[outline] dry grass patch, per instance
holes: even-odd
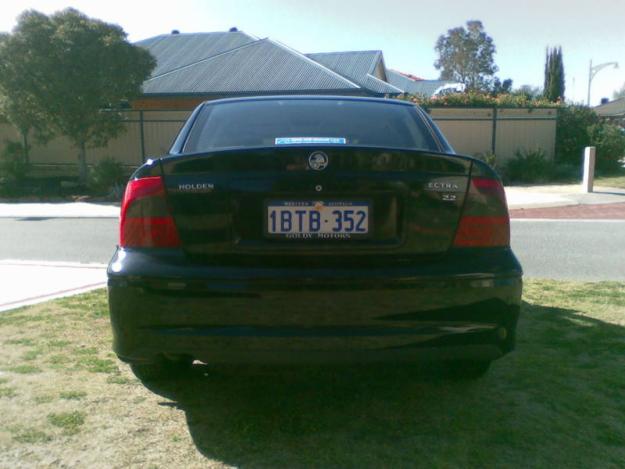
[[[209,367],[197,364],[187,378],[157,383],[140,383],[110,351],[111,339],[103,290],[0,315],[0,467],[60,465],[90,467],[220,467],[224,466],[283,467],[514,467],[620,467],[625,457],[625,285],[620,283],[580,283],[531,280],[527,281],[517,351],[496,363],[486,377],[474,383],[454,383],[404,367]]]

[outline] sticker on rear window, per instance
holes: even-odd
[[[275,138],[275,145],[305,144],[346,144],[346,138],[330,137],[281,137],[279,138]]]

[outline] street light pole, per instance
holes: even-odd
[[[608,62],[597,65],[593,67],[592,60],[590,60],[589,67],[588,89],[587,92],[587,105],[590,106],[590,102],[591,84],[593,79],[599,71],[606,67],[610,66],[614,66],[615,69],[618,68],[618,62]]]

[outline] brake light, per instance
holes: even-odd
[[[509,217],[504,189],[501,183],[498,179],[475,177],[471,181],[464,208],[456,233],[454,247],[505,247],[510,245],[510,228]]]
[[[120,247],[180,247],[180,241],[174,221],[167,206],[163,181],[160,176],[143,178],[130,181],[127,185],[122,204],[120,218]]]

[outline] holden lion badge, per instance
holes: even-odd
[[[308,164],[311,169],[318,171],[324,170],[328,166],[329,160],[328,156],[323,152],[319,151],[315,151],[309,155],[308,160]]]

